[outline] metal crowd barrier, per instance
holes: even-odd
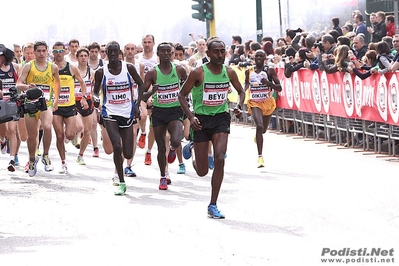
[[[296,110],[277,108],[272,116],[276,118],[277,130],[282,133],[289,134],[295,134],[303,137],[344,146],[344,147],[357,149],[378,154],[385,154],[393,157],[399,155],[399,126],[372,121],[339,117],[335,116],[320,114],[303,112]],[[245,104],[243,108],[243,116],[239,119],[236,118],[233,111],[235,104],[231,104],[229,110],[233,123],[241,123],[245,125],[256,126],[248,112]]]

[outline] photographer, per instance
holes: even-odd
[[[34,114],[25,114],[25,122],[28,134],[27,143],[29,155],[29,160],[28,173],[31,178],[37,174],[37,164],[38,158],[36,158],[35,154],[37,146],[39,122],[39,118],[43,128],[43,160],[47,154],[48,155],[52,139],[52,122],[53,116],[52,111],[58,109],[58,102],[60,87],[59,68],[54,64],[47,61],[48,47],[44,41],[39,41],[34,44],[34,52],[36,59],[29,62],[23,67],[21,75],[17,82],[17,86],[18,90],[25,92],[33,88],[37,87],[41,89],[46,101],[47,110],[43,111],[39,111]]]
[[[11,91],[10,93],[11,88],[15,87],[17,79],[18,79],[19,65],[11,61],[14,56],[14,54],[11,50],[4,47],[4,45],[0,45],[0,53],[6,62],[0,65],[0,80],[2,83],[1,87],[2,91],[2,99],[5,101],[9,101],[11,96]],[[17,154],[21,141],[19,134],[19,130],[25,130],[25,128],[18,129],[19,121],[10,121],[2,124],[1,123],[1,127],[7,128],[7,138],[9,142],[9,146],[10,160],[8,167],[7,167],[10,172],[15,172],[15,166],[19,165],[19,162]],[[3,145],[6,149],[5,141]]]
[[[330,54],[333,55],[334,53],[335,47],[336,49],[335,41],[332,35],[328,34],[326,34],[322,36],[321,41],[321,47],[320,46],[320,45],[316,48],[320,50],[320,54],[318,56],[318,66],[321,71],[324,71],[324,67],[322,63],[323,60],[321,55],[326,54],[328,58],[329,53]],[[334,64],[334,59],[329,57],[326,63],[329,64]],[[322,50],[319,49],[321,48],[322,48]]]

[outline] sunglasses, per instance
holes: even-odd
[[[66,50],[62,49],[53,49],[53,52],[56,53],[62,53]]]
[[[105,53],[105,50],[100,50],[101,53]]]

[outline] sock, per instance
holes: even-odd
[[[211,205],[216,206],[216,203],[210,203],[209,206],[213,206]]]
[[[14,156],[10,156],[10,161],[14,161],[15,157]]]
[[[142,131],[141,133],[142,135],[146,135],[146,131]]]
[[[151,150],[149,149],[147,149],[147,153],[150,153],[151,155]]]
[[[79,153],[79,156],[83,157],[83,153]]]
[[[258,154],[258,158],[264,157],[261,155],[263,154],[259,155]]]

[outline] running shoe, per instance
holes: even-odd
[[[6,154],[7,152],[7,145],[6,140],[3,140],[1,143],[1,152],[2,154]]]
[[[99,157],[99,150],[97,146],[95,149],[94,147],[93,155],[91,156],[95,157]]]
[[[120,184],[119,176],[115,173],[114,172],[114,176],[112,178],[113,186],[119,186]]]
[[[174,148],[173,150],[171,146],[169,151],[168,158],[168,163],[171,164],[175,161],[176,157],[176,151]]]
[[[15,165],[15,166],[19,166],[20,164],[19,160],[18,155],[15,155],[14,159]]]
[[[124,195],[126,191],[126,184],[124,183],[120,183],[118,187],[114,193],[114,195],[119,195],[117,196]]]
[[[131,169],[131,166],[129,166],[124,169],[124,174],[129,177],[136,177],[136,173]]]
[[[191,141],[183,147],[182,151],[183,157],[187,160],[191,158],[192,154],[192,150],[194,143],[193,145],[193,141]]]
[[[208,217],[216,219],[224,219],[225,217],[225,215],[219,211],[216,205],[209,205],[208,208]]]
[[[34,162],[31,162],[30,160],[28,170],[28,175],[31,177],[35,176],[37,172],[37,167],[38,157],[36,157]]]
[[[141,134],[139,138],[138,143],[139,148],[143,149],[145,147],[146,139],[146,134]]]
[[[209,169],[212,169],[210,170],[214,169],[214,161],[213,156],[208,156],[208,161]]]
[[[167,182],[167,178],[163,177],[164,178],[160,178],[159,190],[167,190],[168,188]]]
[[[10,160],[8,167],[8,171],[13,172],[16,170],[15,167],[15,161],[14,160]]]
[[[166,172],[165,175],[165,177],[167,181],[167,185],[170,185],[171,184],[171,180],[168,172]]]
[[[42,162],[44,165],[45,172],[46,171],[48,172],[53,170],[54,169],[52,165],[51,166],[51,162],[48,155],[44,155],[42,158]]]
[[[256,134],[254,137],[254,142],[257,143]]]
[[[28,173],[30,162],[31,161],[28,161],[25,166],[24,169],[25,173]]]
[[[185,174],[186,172],[185,164],[184,163],[180,163],[182,164],[179,164],[179,168],[177,172],[177,174]]]
[[[83,157],[79,155],[78,156],[76,160],[76,162],[80,165],[86,165],[86,164]]]
[[[151,165],[152,163],[151,157],[151,153],[149,153],[147,152],[145,156],[145,159],[144,164],[147,165]]]
[[[40,149],[36,149],[36,156],[40,157],[42,155]]]
[[[263,157],[259,157],[257,161],[258,167],[259,168],[265,167],[264,166],[264,161]]]
[[[63,163],[60,170],[59,171],[60,174],[67,174],[68,172],[67,164],[65,163]]]

